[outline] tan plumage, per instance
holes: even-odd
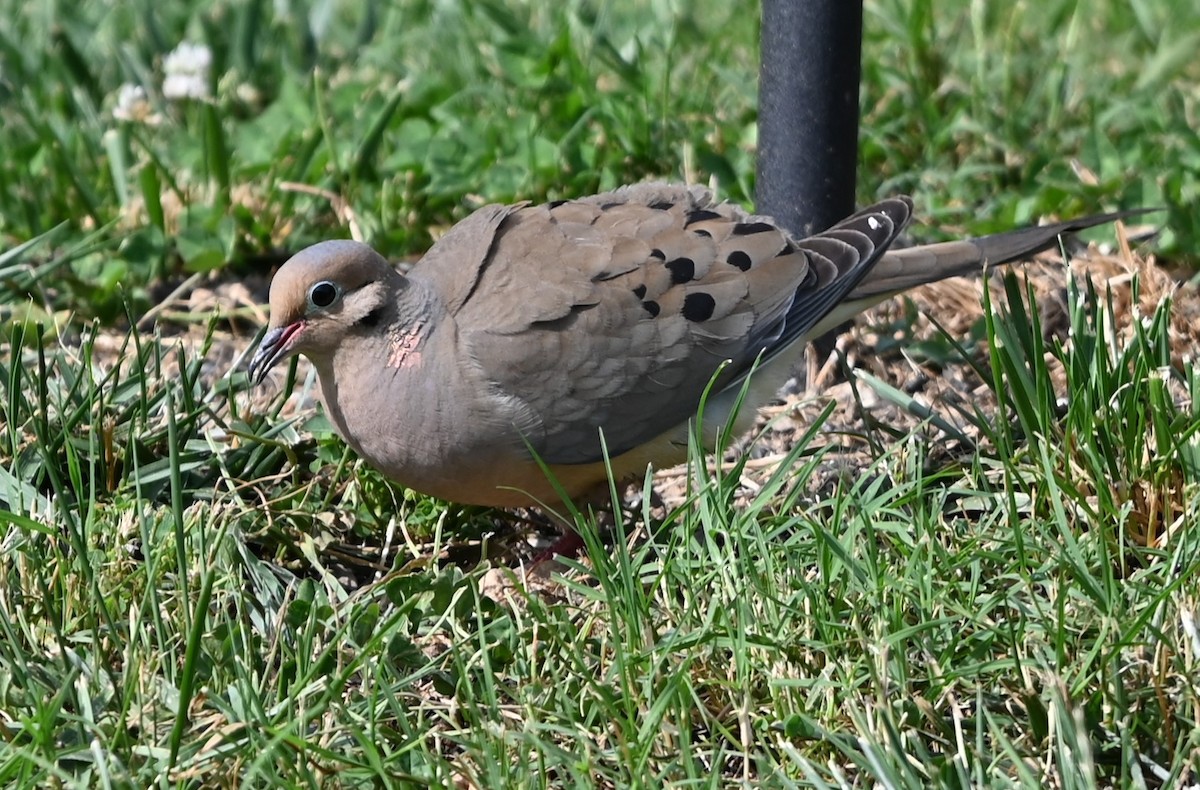
[[[407,487],[452,501],[501,506],[557,503],[558,498],[532,453],[544,460],[569,496],[582,496],[607,485],[600,431],[617,476],[641,475],[649,464],[665,467],[684,459],[691,417],[721,363],[703,419],[709,437],[728,421],[747,373],[761,357],[734,430],[748,428],[756,408],[775,394],[807,340],[905,288],[1020,258],[1052,244],[1060,233],[1112,220],[1115,214],[976,239],[884,253],[912,215],[907,197],[884,201],[811,238],[795,239],[767,218],[753,216],[697,187],[645,183],[582,199],[542,205],[485,206],[452,228],[405,277],[367,246],[345,241],[324,242],[299,252],[278,271],[270,289],[270,328],[250,366],[254,379],[291,354],[305,353],[316,367],[327,413],[340,435],[371,464]]]

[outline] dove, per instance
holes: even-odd
[[[1024,258],[1054,244],[1060,235],[1125,217],[1105,214],[967,240],[888,250],[912,217],[913,203],[907,196],[883,200],[810,237],[797,238],[765,216],[754,215],[698,186],[645,183],[575,200],[483,206],[450,229],[406,275],[365,244],[341,240],[324,241],[298,252],[276,272],[269,290],[270,323],[248,367],[251,381],[259,384],[275,365],[300,353],[315,366],[325,411],[337,433],[368,463],[407,488],[452,502],[499,507],[554,506],[564,495],[579,501],[608,492],[609,477],[623,481],[683,461],[702,400],[702,439],[710,449],[722,428],[743,433],[788,377],[806,343],[865,309],[912,287]]]

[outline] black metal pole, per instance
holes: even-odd
[[[803,236],[826,229],[853,212],[855,205],[863,10],[862,0],[762,0],[756,201],[756,212],[771,216],[795,235]],[[837,336],[849,325],[845,323],[813,341],[818,354],[823,358],[833,351]]]
[[[762,0],[761,50],[756,211],[771,216],[794,233],[803,236],[827,228],[854,211],[855,199],[863,8],[861,0]]]

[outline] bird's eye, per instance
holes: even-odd
[[[309,292],[308,297],[310,305],[320,308],[326,308],[332,305],[338,299],[341,294],[340,287],[329,281],[321,281],[312,286]]]

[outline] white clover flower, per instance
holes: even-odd
[[[212,53],[207,46],[182,41],[165,59],[164,64],[165,77],[162,88],[163,96],[169,100],[183,100],[190,99],[203,100],[209,98],[209,72],[212,61]]]
[[[161,120],[161,116],[154,112],[153,108],[148,99],[145,89],[139,85],[125,83],[120,86],[117,92],[116,101],[112,114],[115,119],[120,121],[150,125],[157,125]]]

